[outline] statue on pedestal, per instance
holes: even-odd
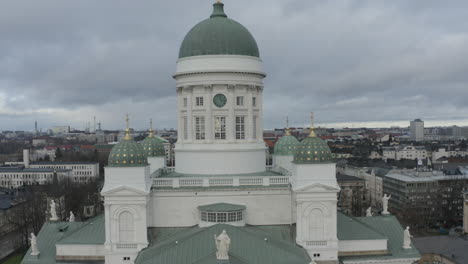
[[[406,249],[411,249],[411,238],[413,238],[413,235],[412,237],[409,231],[409,227],[408,225],[404,231],[403,240],[403,248]]]
[[[372,207],[369,207],[366,211],[366,217],[372,217],[373,216],[372,211]]]
[[[382,205],[383,209],[382,214],[386,215],[391,214],[388,211],[388,202],[391,197],[391,195],[387,196],[387,194],[383,194],[385,195],[382,198]]]
[[[75,217],[72,211],[70,211],[69,223],[70,222],[75,222]]]
[[[230,243],[230,239],[225,230],[223,230],[221,234],[218,236],[214,235],[216,246],[217,249],[216,256],[218,260],[228,260],[229,258],[228,254]]]
[[[31,233],[31,239],[30,237],[31,245],[31,251],[30,255],[35,256],[39,255],[40,253],[38,249],[37,241],[37,237],[33,234],[35,233]]]
[[[52,221],[58,221],[58,218],[56,208],[56,204],[54,200],[51,200],[50,207],[51,218],[49,219]]]

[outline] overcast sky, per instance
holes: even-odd
[[[425,120],[453,120],[468,119],[468,1],[414,0],[300,0],[225,0],[225,10],[228,16],[246,26],[257,40],[267,77],[264,92],[264,128],[281,127],[287,114],[293,126],[308,123],[309,111],[316,111],[317,123],[337,123],[376,124],[372,122],[407,120],[421,118]],[[32,130],[36,119],[42,129],[57,125],[68,125],[81,129],[96,116],[105,129],[116,129],[124,127],[124,114],[129,112],[132,126],[138,129],[147,127],[148,119],[153,118],[157,128],[176,127],[175,83],[172,78],[180,44],[190,28],[210,15],[214,0],[170,0],[79,0],[75,1],[53,0],[1,0],[0,12],[0,129]]]

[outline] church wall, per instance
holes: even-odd
[[[212,191],[153,191],[151,196],[152,204],[151,212],[152,216],[151,227],[178,227],[198,225],[200,217],[197,206],[223,202],[242,205],[246,205],[246,224],[257,225],[268,225],[289,224],[293,223],[291,193],[290,189],[283,189],[281,190],[234,190]]]
[[[296,190],[310,186],[314,184],[320,184],[332,187],[339,189],[336,178],[336,165],[333,163],[329,163],[325,164],[313,164],[313,166],[306,164],[293,164],[292,168],[292,174],[294,175],[292,178],[292,185],[294,190]]]
[[[200,150],[194,151],[181,151],[177,149],[175,150],[177,157],[176,171],[180,173],[195,174],[238,174],[262,172],[266,170],[265,162],[266,158],[265,148],[255,148],[257,149],[229,150],[208,151],[204,152]]]
[[[361,252],[366,251],[387,251],[387,241],[386,239],[383,239],[379,240],[342,240],[338,242],[338,244],[340,255],[342,255],[341,253]]]
[[[63,245],[57,244],[56,247],[56,254],[57,258],[64,259],[75,257],[75,259],[79,256],[89,257],[94,256],[102,256],[102,258],[105,254],[105,250],[104,245],[76,245],[78,244]]]
[[[151,174],[157,170],[166,166],[166,160],[165,156],[161,156],[163,157],[148,157],[148,162],[150,165],[150,169],[149,173]]]
[[[273,165],[276,167],[280,167],[290,172],[292,171],[292,167],[293,155],[286,156],[280,155],[273,155]]]

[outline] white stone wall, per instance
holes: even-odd
[[[342,240],[338,242],[339,248],[339,252],[345,252],[343,253],[350,252],[374,251],[386,251],[387,249],[387,241],[386,239],[382,239],[380,240]]]
[[[197,225],[200,219],[198,206],[219,203],[226,203],[237,204],[246,206],[245,217],[246,224],[255,225],[269,225],[290,224],[294,222],[292,215],[292,209],[291,192],[289,188],[278,190],[271,189],[255,190],[247,190],[231,188],[224,190],[191,191],[171,190],[154,190],[151,194],[151,221],[149,226],[154,227],[184,227]]]

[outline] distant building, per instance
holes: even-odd
[[[410,122],[410,127],[411,139],[415,141],[423,141],[424,139],[424,122],[420,119],[415,119],[415,120]]]
[[[52,130],[51,128],[53,134],[60,134],[69,133],[70,131],[70,126],[54,126],[53,128],[52,126]]]
[[[421,254],[421,259],[416,263],[421,264],[463,264],[468,263],[468,251],[466,250],[468,247],[468,241],[465,237],[451,236],[434,236],[428,237],[413,238],[413,242]]]
[[[59,179],[69,178],[71,174],[71,170],[65,169],[38,168],[34,168],[16,167],[10,166],[12,167],[0,167],[0,186],[7,188],[17,188],[26,185],[43,185],[51,183],[53,179],[54,173],[56,172]]]
[[[339,193],[339,197],[338,204],[342,211],[354,216],[363,216],[363,215],[369,204],[366,193],[365,180],[357,177],[341,174],[338,173],[336,177],[337,177],[337,182],[341,189]]]
[[[99,177],[99,163],[89,162],[35,162],[30,165],[30,168],[40,168],[56,170],[60,169],[65,170],[70,170],[71,172],[69,176],[71,180],[75,183],[85,184],[97,180]]]
[[[424,160],[429,157],[430,152],[425,149],[425,147],[421,146],[413,146],[397,145],[399,146],[386,147],[382,147],[382,157],[385,159],[389,159],[400,160],[404,159],[415,160],[415,159]]]
[[[383,193],[392,195],[389,204],[389,209],[391,213],[399,215],[404,218],[406,222],[422,227],[433,226],[446,226],[461,225],[463,216],[463,198],[461,194],[464,189],[468,184],[468,175],[445,175],[440,171],[392,170],[383,177]]]

